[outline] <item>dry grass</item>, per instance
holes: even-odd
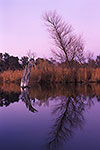
[[[23,70],[18,70],[14,71],[8,70],[9,71],[4,71],[4,72],[0,74],[0,78],[5,82],[20,82],[20,78],[21,79],[23,74]]]
[[[91,82],[100,82],[100,68],[95,69],[91,68],[80,68],[77,73],[77,78],[78,82],[88,82],[86,81]]]
[[[91,68],[79,68],[77,71],[75,68],[71,69],[65,68],[60,67],[51,65],[52,64],[45,65],[43,64],[42,66],[38,66],[38,67],[34,69],[33,67],[31,71],[30,83],[31,85],[35,82],[58,83],[75,82],[100,82],[100,68],[95,69]],[[21,70],[18,70],[14,71],[4,71],[4,72],[0,74],[0,80],[1,80],[8,82],[13,82],[20,83],[21,77],[22,79],[23,73],[25,71]]]

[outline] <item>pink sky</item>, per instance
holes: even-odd
[[[42,16],[44,12],[49,10],[53,11],[55,10],[57,11],[59,15],[61,15],[66,22],[67,23],[71,24],[75,30],[76,33],[84,35],[83,36],[83,37],[85,45],[85,49],[90,51],[94,53],[94,55],[99,55],[100,53],[100,41],[99,43],[100,37],[100,0],[68,0],[70,1],[64,0],[0,0],[0,52],[5,53],[3,52],[8,52],[9,54],[21,57],[21,56],[26,55],[28,50],[34,51],[37,55],[37,56],[46,57],[51,57],[50,47],[51,49],[52,47],[52,43],[43,21]]]

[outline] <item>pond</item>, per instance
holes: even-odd
[[[29,89],[20,89],[19,85],[13,84],[4,84],[0,85],[0,150],[100,150],[100,84],[96,84],[92,83],[87,85],[79,84],[76,85],[72,84],[63,85],[59,84],[53,85],[43,85],[35,84]]]

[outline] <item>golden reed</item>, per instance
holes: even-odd
[[[40,83],[38,82],[59,83],[65,83],[69,82],[67,83],[74,82],[100,82],[100,68],[92,69],[94,68],[80,68],[76,70],[75,68],[70,69],[66,68],[58,67],[59,66],[47,65],[49,66],[45,66],[34,68],[36,69],[32,68],[30,78],[30,84],[35,83],[33,82]],[[24,71],[25,70],[18,70],[14,71],[8,70],[9,71],[4,71],[4,72],[0,74],[0,81],[7,82],[12,82],[19,83],[20,85],[20,81],[23,75]]]

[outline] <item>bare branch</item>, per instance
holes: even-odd
[[[43,17],[47,26],[48,31],[49,31],[51,36],[54,41],[56,48],[56,50],[52,50],[52,51],[54,55],[59,60],[65,61],[68,65],[69,64],[71,60],[72,61],[77,60],[75,61],[81,62],[81,59],[82,61],[84,56],[83,54],[84,50],[84,46],[83,42],[81,38],[81,36],[76,36],[73,32],[72,26],[68,24],[63,21],[62,17],[57,14],[56,11],[54,12],[49,11],[51,12],[46,12],[44,16]]]
[[[34,59],[36,57],[36,53],[34,52],[33,52],[29,49],[27,52],[27,57],[28,55],[29,59]]]

